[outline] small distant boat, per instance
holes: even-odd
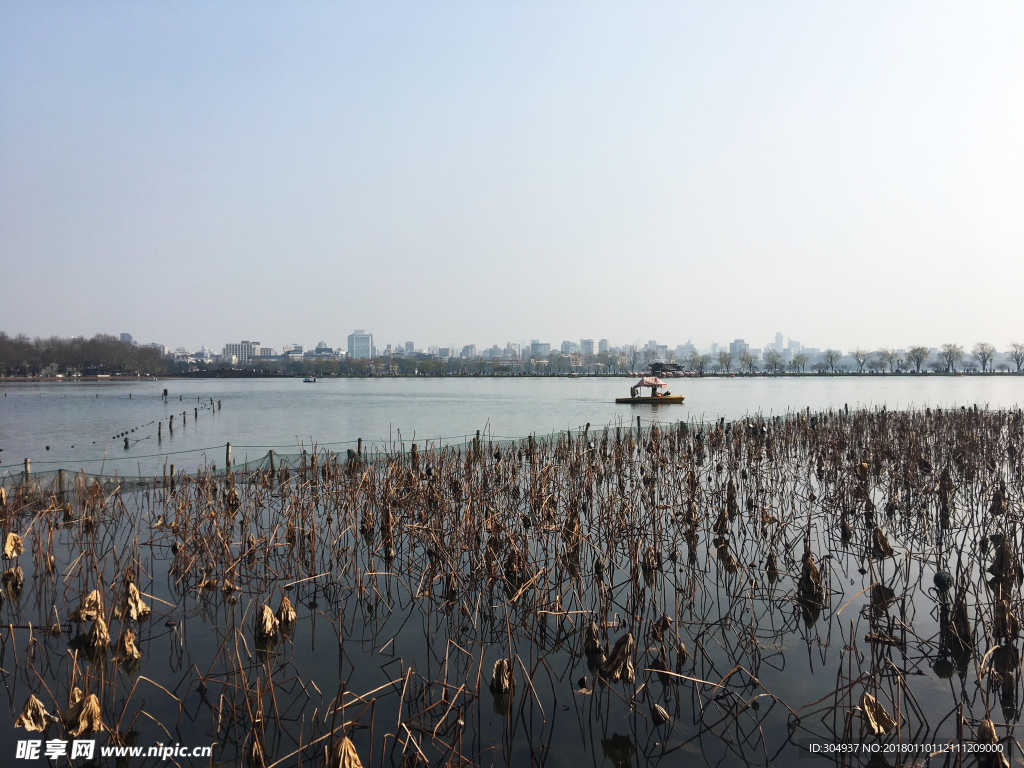
[[[316,383],[316,378],[314,377],[307,377],[302,381],[305,383]]]
[[[668,386],[658,378],[651,376],[645,376],[630,389],[630,397],[615,399],[616,404],[653,404],[657,405],[682,404],[685,396],[679,395],[672,395],[667,392],[663,394],[655,394],[658,388]],[[651,396],[643,396],[639,394],[640,388],[651,388]]]

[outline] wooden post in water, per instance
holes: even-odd
[[[170,465],[170,489],[172,493],[175,489],[175,465]]]
[[[361,456],[362,454],[362,445],[363,441],[360,437],[357,442],[357,454]]]
[[[418,473],[419,471],[418,449],[417,444],[413,443],[411,447],[411,468],[414,473]]]
[[[168,389],[164,388],[163,391],[163,398],[166,399],[168,395]]]
[[[124,448],[125,450],[129,449],[129,438],[126,436],[124,439]]]
[[[161,421],[159,422],[158,423],[158,442],[162,441],[162,421]]]
[[[58,469],[58,497],[61,504],[63,504],[65,500],[65,469]]]
[[[637,416],[637,428],[638,438],[640,437],[642,433],[641,418],[640,416]]]
[[[229,441],[226,445],[226,452],[225,467],[226,471],[230,471],[232,460],[231,444]]]
[[[30,463],[30,459],[26,458],[24,460],[24,481],[26,484],[29,482],[31,474]]]

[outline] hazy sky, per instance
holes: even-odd
[[[773,2],[638,3],[95,3],[0,2],[0,329],[40,336],[130,332],[141,341],[216,347],[245,337],[277,348],[289,341],[340,345],[355,326],[372,331],[379,346],[412,339],[417,345],[598,338],[706,344],[741,337],[760,347],[779,331],[810,346],[861,346],[1024,341],[1024,3]]]

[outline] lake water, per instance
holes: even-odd
[[[61,468],[124,475],[152,475],[167,461],[186,471],[207,463],[223,463],[225,442],[232,442],[235,463],[264,456],[270,448],[285,454],[314,443],[342,451],[360,438],[372,443],[425,441],[460,442],[480,428],[496,437],[521,437],[531,433],[545,434],[590,423],[597,428],[641,419],[645,425],[655,421],[735,419],[751,413],[784,414],[787,410],[874,406],[895,408],[975,405],[1003,408],[1024,404],[1024,378],[1017,376],[856,376],[784,378],[714,378],[669,380],[669,391],[687,396],[684,406],[617,406],[613,399],[627,395],[632,380],[623,378],[389,378],[323,379],[308,385],[297,379],[217,379],[132,382],[0,383],[0,472],[20,472],[26,457],[37,472]],[[210,399],[221,402],[218,411],[210,410]],[[130,448],[125,451],[123,433],[128,432]],[[167,421],[174,414],[173,433]]]
[[[814,415],[752,429],[623,433],[623,440],[556,437],[497,453],[447,449],[392,461],[293,474],[179,477],[176,487],[111,491],[79,482],[59,498],[50,487],[11,489],[0,518],[19,542],[0,568],[0,666],[8,692],[0,755],[14,756],[18,740],[69,738],[70,727],[52,724],[44,735],[10,727],[31,696],[70,724],[74,688],[96,697],[105,732],[72,734],[108,747],[112,743],[213,745],[213,759],[179,760],[180,765],[249,765],[254,742],[263,745],[266,766],[321,765],[325,739],[346,721],[363,766],[406,768],[420,752],[435,766],[461,754],[464,766],[715,766],[866,765],[872,755],[802,760],[800,744],[866,743],[892,758],[902,744],[914,749],[903,765],[926,765],[918,750],[944,757],[943,744],[959,742],[957,711],[966,717],[965,740],[990,716],[1015,765],[1021,702],[1017,614],[998,622],[992,597],[1005,589],[1019,612],[1017,571],[1006,567],[1020,553],[1018,464],[1024,429],[1020,412]],[[256,618],[286,597],[297,610],[289,627],[261,639]],[[902,723],[875,737],[864,726],[864,694]],[[130,583],[137,585],[152,615],[129,617],[114,609]],[[514,658],[512,693],[489,692],[496,661]],[[963,601],[969,652],[952,647],[949,630]],[[816,597],[805,597],[806,545],[818,560]],[[626,675],[601,659],[622,642],[633,667]],[[1009,497],[995,513],[992,481],[1005,480]],[[130,630],[136,659],[115,653]],[[953,490],[945,502],[932,486],[946,477]],[[952,582],[948,595],[932,586],[941,570]],[[96,590],[95,616],[75,619]],[[101,618],[110,638],[93,639]],[[586,652],[594,634],[602,653]]]

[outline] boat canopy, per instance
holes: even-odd
[[[658,378],[653,376],[643,376],[637,384],[634,385],[634,388],[644,387],[653,388],[657,388],[666,387],[667,385]]]

